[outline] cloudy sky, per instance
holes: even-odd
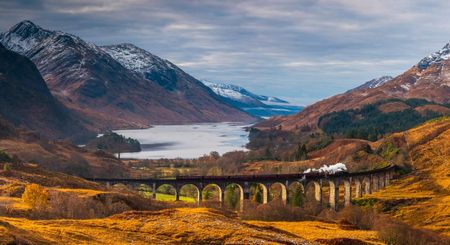
[[[298,104],[307,104],[354,87],[370,79],[384,75],[397,75],[409,68],[431,52],[438,50],[450,41],[450,1],[424,0],[298,0],[227,1],[223,0],[178,0],[145,1],[141,0],[111,1],[83,0],[40,0],[34,1],[20,0],[10,1],[0,0],[0,30],[4,31],[21,20],[28,19],[47,29],[66,31],[100,45],[130,42],[173,62],[199,79],[228,82],[244,86],[255,92],[287,98]]]

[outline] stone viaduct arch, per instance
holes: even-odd
[[[163,185],[171,185],[175,190],[175,200],[180,200],[180,191],[183,186],[190,185],[196,187],[197,198],[197,202],[201,203],[203,199],[202,194],[206,188],[213,186],[218,190],[220,203],[224,202],[225,193],[227,186],[234,184],[239,188],[239,199],[242,211],[244,200],[250,199],[250,192],[251,186],[259,186],[262,190],[262,204],[270,202],[270,190],[273,185],[278,185],[281,189],[280,197],[284,205],[288,203],[290,188],[294,184],[298,185],[305,197],[308,191],[313,190],[314,199],[321,204],[326,204],[331,208],[337,210],[339,206],[339,195],[341,186],[343,190],[344,205],[350,205],[353,198],[360,198],[365,194],[369,194],[387,186],[390,182],[396,169],[395,165],[382,168],[363,172],[347,173],[349,172],[340,172],[335,174],[317,173],[295,174],[252,175],[220,176],[180,176],[172,178],[150,179],[87,179],[89,180],[104,183],[108,185],[119,183],[130,186],[144,184],[151,187],[153,197],[155,198],[157,189]],[[324,200],[323,196],[324,184],[327,184],[329,189],[329,196],[328,200]]]

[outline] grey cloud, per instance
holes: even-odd
[[[425,55],[440,48],[450,40],[450,26],[448,22],[449,1],[391,0],[368,1],[354,0],[276,0],[244,1],[196,0],[190,1],[174,0],[170,1],[162,0],[147,1],[143,0],[111,1],[89,0],[61,0],[21,1],[0,1],[0,29],[5,30],[22,19],[30,19],[45,28],[61,30],[78,35],[87,40],[101,45],[125,42],[131,42],[175,63],[196,77],[212,80],[226,81],[247,87],[261,93],[290,98],[299,103],[306,104],[351,88],[374,77],[385,75],[396,75],[409,68]]]

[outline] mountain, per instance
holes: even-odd
[[[171,94],[184,97],[192,104],[196,105],[201,112],[209,107],[216,107],[218,111],[230,111],[230,102],[215,94],[206,86],[198,80],[185,72],[174,64],[132,44],[124,43],[123,44],[103,46],[101,48],[123,66],[128,69],[138,74],[143,78],[155,82]],[[249,116],[242,118],[249,120]]]
[[[114,128],[147,127],[151,124],[230,121],[252,121],[252,117],[220,100],[215,94],[193,78],[183,72],[184,77],[180,75],[181,70],[176,70],[173,77],[168,76],[167,70],[161,69],[154,70],[152,80],[150,80],[139,73],[126,67],[103,49],[76,36],[63,32],[46,30],[29,21],[23,21],[14,26],[8,31],[0,35],[0,41],[5,47],[28,57],[34,62],[41,73],[52,93],[59,100],[68,107],[82,114],[92,122],[89,127],[97,131]],[[157,79],[158,73],[161,78],[169,79],[164,81]]]
[[[348,92],[356,90],[362,90],[367,89],[376,88],[393,79],[393,77],[389,76],[381,76],[383,77],[376,78],[366,82],[363,84],[355,88],[348,91]]]
[[[257,106],[264,106],[265,104],[261,101],[259,96],[250,92],[242,87],[230,84],[222,83],[216,83],[204,80],[203,83],[214,91],[217,95],[221,96],[230,100],[234,103],[242,107]]]
[[[297,113],[303,108],[300,106],[292,105],[287,101],[280,99],[276,97],[272,97],[263,95],[258,95],[249,91],[242,87],[230,84],[224,83],[217,83],[209,81],[204,80],[203,83],[214,91],[217,95],[222,96],[224,100],[228,100],[233,105],[240,108],[248,113],[257,117],[269,117],[279,115],[288,115]]]
[[[127,69],[131,70],[143,75],[145,78],[156,82],[163,87],[171,91],[178,90],[190,84],[200,85],[201,86],[195,78],[191,77],[186,73],[169,61],[161,58],[151,53],[132,44],[126,43],[115,45],[103,46],[100,48],[107,53]]]
[[[221,96],[226,97],[235,101],[241,102],[250,105],[262,105],[269,102],[287,104],[290,102],[275,97],[271,97],[263,95],[258,95],[253,93],[242,87],[230,84],[224,83],[216,83],[208,81],[203,81],[203,83],[209,87],[217,94]]]
[[[278,117],[267,120],[256,125],[257,128],[264,129],[277,126],[281,126],[288,131],[305,125],[316,126],[320,116],[331,112],[359,108],[365,105],[374,103],[381,100],[385,100],[395,98],[403,99],[416,98],[423,99],[442,104],[446,104],[450,103],[450,44],[446,44],[444,48],[424,58],[418,63],[402,74],[388,81],[383,82],[380,86],[368,87],[357,89],[325,99],[305,108],[303,111],[295,115],[284,117]]]
[[[33,130],[38,131],[50,138],[55,139],[68,138],[72,140],[77,141],[96,135],[82,126],[83,122],[78,115],[72,112],[52,96],[45,82],[34,64],[27,58],[12,51],[8,50],[0,43],[0,117],[16,126],[21,126]]]
[[[439,65],[437,66],[441,65],[450,58],[450,42],[443,47],[443,48],[438,51],[437,51],[422,59],[417,65],[417,67],[421,70],[426,69],[430,66],[434,64]]]

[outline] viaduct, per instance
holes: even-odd
[[[258,175],[209,176],[179,176],[171,178],[145,179],[124,179],[92,178],[88,180],[108,185],[121,184],[132,186],[146,185],[151,188],[153,198],[156,198],[157,189],[163,185],[171,185],[175,190],[175,200],[180,200],[180,191],[183,186],[190,185],[195,186],[197,193],[197,202],[201,203],[203,199],[202,194],[205,189],[212,187],[217,188],[219,195],[219,202],[222,203],[224,199],[226,187],[233,184],[238,187],[240,194],[240,201],[242,210],[244,201],[250,199],[250,186],[259,186],[262,191],[262,203],[266,203],[269,201],[271,185],[279,185],[281,188],[281,199],[284,204],[288,203],[290,187],[295,183],[306,197],[307,192],[311,192],[317,202],[328,204],[330,208],[337,210],[339,205],[339,189],[343,188],[343,201],[346,206],[351,204],[352,198],[359,198],[363,195],[372,193],[390,184],[390,180],[393,178],[396,166],[387,166],[387,167],[361,172],[339,172],[334,174],[320,173],[284,174]],[[329,200],[324,200],[324,190],[328,191]]]

